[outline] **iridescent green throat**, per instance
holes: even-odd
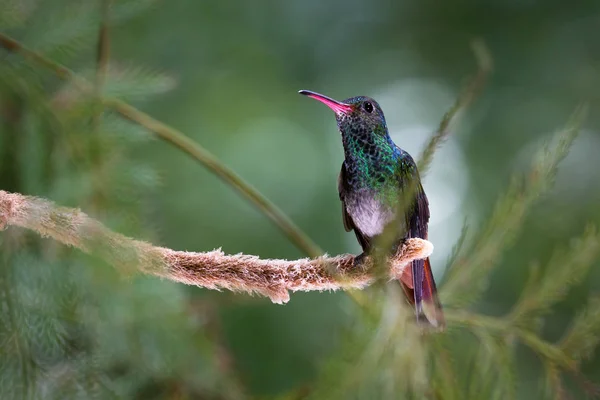
[[[384,126],[375,127],[373,130],[369,130],[364,126],[346,123],[342,132],[342,137],[345,154],[345,165],[347,173],[348,184],[355,189],[373,189],[377,191],[383,191],[387,188],[397,189],[398,182],[397,178],[399,162],[403,152],[394,145]]]

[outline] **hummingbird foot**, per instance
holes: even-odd
[[[404,245],[407,239],[403,239],[405,240],[396,241],[398,242],[393,243],[390,251],[390,256],[393,257],[397,255]]]
[[[357,255],[354,259],[353,266],[356,267],[363,267],[363,265],[367,256],[364,252],[359,255]]]

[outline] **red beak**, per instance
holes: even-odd
[[[353,108],[352,105],[344,103],[338,101],[318,93],[306,90],[300,90],[299,93],[307,96],[317,100],[323,103],[333,110],[337,114],[346,114],[351,112]]]

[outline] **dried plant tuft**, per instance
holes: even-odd
[[[153,246],[149,243],[129,238],[110,230],[78,209],[60,207],[47,200],[30,196],[0,191],[0,228],[11,225],[26,228],[37,232],[42,236],[51,238],[102,258],[119,269],[126,271],[134,269],[149,274],[188,284],[216,290],[225,289],[237,292],[257,293],[268,297],[275,303],[281,304],[289,301],[288,291],[317,291],[347,289],[361,289],[376,281],[372,270],[372,261],[368,257],[359,265],[355,265],[355,255],[347,254],[331,257],[327,256],[311,259],[307,258],[295,260],[265,259],[246,254],[226,255],[220,249],[208,252],[184,252]],[[413,260],[427,257],[433,252],[433,245],[428,241],[415,238],[407,241],[390,261],[389,279],[400,276],[405,266]]]

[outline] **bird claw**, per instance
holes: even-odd
[[[361,253],[361,254],[356,256],[354,259],[353,266],[356,267],[362,267],[365,261],[366,255],[365,253]]]

